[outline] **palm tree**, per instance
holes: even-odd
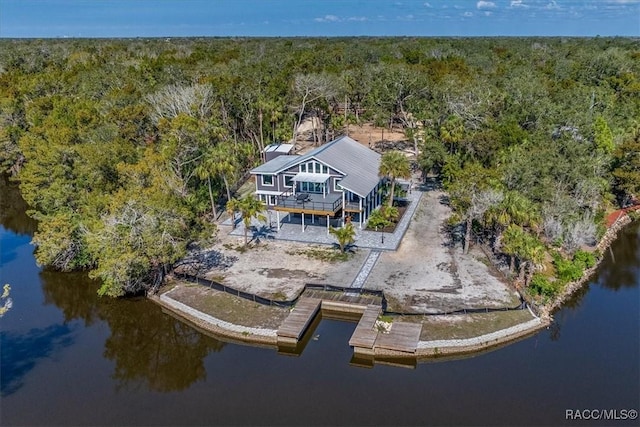
[[[239,200],[233,199],[227,203],[227,209],[230,209],[229,205],[231,204],[231,208],[240,212],[244,226],[244,245],[247,246],[248,242],[248,230],[251,224],[251,219],[254,217],[260,221],[265,221],[267,220],[266,216],[262,213],[266,208],[265,203],[257,199],[253,195],[249,194]]]
[[[391,181],[391,187],[389,201],[389,207],[393,207],[393,201],[396,178],[411,178],[410,162],[405,155],[399,151],[391,151],[386,153],[382,156],[379,171],[379,175],[388,177]]]
[[[501,202],[490,207],[484,214],[484,225],[493,227],[494,247],[494,251],[498,251],[503,234],[507,227],[513,224],[522,227],[528,227],[537,230],[538,224],[540,220],[538,212],[535,205],[527,198],[519,193],[512,191],[508,191]]]
[[[230,215],[232,223],[232,228],[234,229],[236,228],[235,219],[235,214],[239,209],[240,200],[233,198],[226,203],[226,210],[229,215]]]
[[[356,232],[353,224],[349,222],[342,227],[338,228],[330,227],[329,233],[336,237],[338,244],[340,248],[341,252],[345,252],[347,246],[355,242],[355,236]]]
[[[537,266],[543,262],[545,254],[545,248],[537,238],[524,230],[519,226],[511,224],[504,233],[503,246],[503,252],[511,257],[510,268],[513,272],[514,262],[514,258],[518,258],[519,262],[519,280],[524,281],[525,285],[529,283]]]
[[[208,150],[208,151],[204,153],[200,164],[196,167],[195,171],[198,176],[201,180],[207,180],[208,189],[212,212],[214,221],[217,215],[211,182],[211,177],[215,175],[214,172],[216,159],[214,154],[212,150]]]
[[[519,254],[522,243],[524,232],[521,227],[514,225],[510,225],[505,231],[503,235],[502,244],[502,249],[503,253],[509,255],[510,261],[510,271],[513,272],[515,267],[515,257]]]
[[[513,191],[509,191],[505,195],[503,200],[498,204],[493,206],[485,212],[485,223],[491,225],[497,229],[506,227],[511,224],[535,228],[540,220],[535,206],[531,201],[521,194]]]
[[[221,177],[225,186],[227,197],[227,201],[231,200],[231,194],[229,182],[229,178],[232,178],[238,169],[237,157],[232,145],[226,141],[225,141],[219,143],[205,154],[206,159],[211,176],[217,175]]]

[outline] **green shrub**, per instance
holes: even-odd
[[[552,297],[556,294],[558,290],[554,283],[552,283],[544,276],[540,274],[534,274],[530,283],[529,288],[535,293],[539,295],[548,297]]]
[[[573,258],[573,263],[577,266],[582,266],[583,269],[588,268],[595,266],[596,262],[596,258],[595,254],[581,250],[577,250]]]
[[[584,265],[580,262],[575,263],[572,261],[563,258],[562,255],[556,252],[552,255],[553,257],[553,262],[556,269],[556,274],[557,278],[563,282],[569,282],[577,280],[581,278],[584,272]]]
[[[368,220],[368,228],[373,229],[381,229],[391,224],[383,215],[380,209],[375,209],[371,214]]]
[[[399,211],[397,207],[393,207],[385,206],[381,208],[381,212],[384,218],[389,221],[394,222],[398,219],[399,215]]]

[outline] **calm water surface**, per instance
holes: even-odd
[[[83,274],[64,274],[43,270],[36,265],[30,240],[35,224],[24,216],[24,205],[17,193],[4,182],[0,182],[0,282],[12,284],[13,309],[1,319],[1,425],[358,425],[420,425],[431,424],[484,425],[637,425],[638,420],[585,422],[565,421],[565,409],[640,409],[640,285],[640,228],[629,227],[609,252],[596,277],[567,306],[555,315],[557,322],[548,330],[499,350],[463,359],[419,364],[415,370],[376,365],[372,370],[349,366],[352,352],[347,342],[356,324],[323,320],[315,331],[319,339],[310,341],[301,357],[281,356],[273,350],[227,344],[200,333],[162,313],[158,307],[142,299],[117,301],[96,298],[96,285]]]

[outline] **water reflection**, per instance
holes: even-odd
[[[9,181],[6,175],[0,173],[0,193],[3,197],[0,197],[0,222],[6,229],[18,234],[31,236],[35,232],[37,224],[34,220],[28,217],[25,213],[28,207],[17,190],[17,186]]]
[[[99,303],[99,298],[97,295],[98,283],[89,279],[86,273],[63,273],[47,270],[40,271],[40,276],[45,305],[53,304],[61,310],[64,317],[65,322],[69,322],[73,320],[82,320],[86,326],[92,325],[99,317],[98,307]]]
[[[115,370],[112,376],[116,381],[118,388],[144,388],[162,392],[184,390],[194,383],[207,377],[203,362],[204,357],[211,351],[220,351],[225,344],[202,334],[165,314],[156,306],[143,298],[114,300],[97,296],[98,283],[88,278],[86,273],[61,273],[53,271],[41,271],[40,276],[46,304],[54,304],[62,311],[65,321],[82,320],[87,327],[100,320],[108,323],[111,333],[105,342],[104,357],[115,362]]]
[[[18,334],[0,331],[0,346],[2,350],[0,356],[2,371],[0,378],[0,388],[2,396],[7,396],[15,392],[22,387],[26,375],[35,367],[37,362],[50,356],[61,349],[73,344],[73,329],[68,325],[59,325],[55,324],[44,328],[33,329],[25,334]]]
[[[148,389],[161,392],[184,390],[194,383],[206,379],[206,370],[202,361],[210,351],[220,351],[224,347],[224,343],[203,335],[192,328],[163,313],[158,307],[152,306],[148,301],[125,300],[127,301],[111,301],[101,305],[100,315],[110,324],[111,336],[106,340],[104,354],[106,358],[115,362],[115,370],[113,377],[117,382],[118,388],[128,387]]]
[[[640,225],[634,225],[621,231],[619,239],[626,243],[614,245],[606,251],[605,256],[598,280],[601,285],[609,289],[616,291],[625,288],[631,288],[637,286],[637,278],[640,271]]]

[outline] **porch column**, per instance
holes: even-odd
[[[312,224],[315,224],[315,214],[312,213]]]
[[[280,222],[279,211],[276,211],[277,221],[277,230],[280,231]]]
[[[343,190],[342,193],[342,225],[344,225],[345,215],[345,196],[346,190]]]
[[[363,212],[362,197],[359,196],[359,217],[360,223],[359,228],[362,228],[362,226],[363,220],[362,222]]]
[[[329,223],[330,219],[328,218],[330,218],[328,214],[327,215],[327,234],[329,234],[329,230],[330,226]]]
[[[301,220],[302,224],[302,232],[304,232],[304,212],[302,212],[301,214],[302,222]]]

